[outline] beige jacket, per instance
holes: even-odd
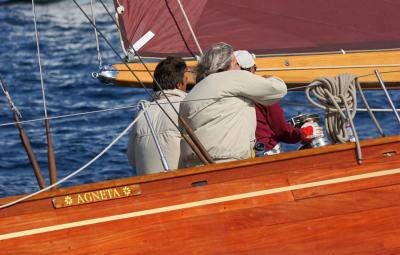
[[[129,139],[127,153],[128,159],[131,165],[135,167],[137,175],[141,175],[164,171],[160,157],[149,127],[147,123],[144,114],[137,122],[133,128]],[[149,116],[154,129],[157,134],[161,148],[167,161],[170,170],[177,169],[180,153],[180,141],[181,137],[180,133],[167,117],[154,102],[152,103],[146,101],[147,112]],[[177,89],[173,90],[164,90],[164,91],[168,98],[173,104],[178,112],[180,103],[186,95],[186,93],[180,90]],[[166,98],[160,96],[160,100],[157,100],[164,108],[175,123],[178,123],[177,115],[168,102]]]
[[[285,83],[280,79],[275,77],[267,78],[262,77],[243,70],[231,70],[210,75],[196,85],[190,93],[185,98],[180,107],[180,114],[188,120],[188,122],[213,159],[217,161],[229,161],[250,158],[252,154],[252,150],[255,141],[256,119],[254,102],[260,103],[264,105],[269,105],[275,103],[286,95],[287,91]],[[182,140],[181,145],[181,152],[180,167],[187,167],[201,164],[186,142]]]

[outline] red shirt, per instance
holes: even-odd
[[[272,149],[277,143],[282,142],[293,144],[299,142],[304,138],[304,135],[300,128],[295,128],[286,121],[285,117],[284,112],[279,103],[277,103],[267,106],[259,104],[255,104],[256,108],[257,125],[256,130],[256,140],[259,142],[263,142],[266,150]]]

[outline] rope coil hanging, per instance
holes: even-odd
[[[307,98],[310,103],[319,108],[325,110],[325,126],[329,140],[334,144],[337,143],[345,143],[349,141],[350,135],[346,126],[350,125],[354,137],[356,142],[358,163],[361,163],[361,150],[357,133],[353,121],[357,108],[356,87],[358,82],[357,77],[351,74],[341,74],[334,77],[321,77],[315,80],[306,88],[305,93]]]

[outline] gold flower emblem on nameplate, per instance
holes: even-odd
[[[72,205],[73,201],[73,200],[70,196],[66,196],[64,199],[65,204],[68,205]]]
[[[131,193],[131,189],[128,187],[126,186],[123,188],[123,192],[125,196],[129,196]]]

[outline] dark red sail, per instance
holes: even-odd
[[[400,47],[400,33],[398,17],[400,10],[400,2],[395,0],[304,0],[300,1],[284,0],[181,0],[182,4],[186,12],[201,47],[207,49],[214,43],[222,41],[229,43],[237,49],[248,49],[256,53],[277,53],[312,52],[348,50],[388,49]],[[155,37],[139,51],[145,56],[158,55],[177,54],[187,56],[193,52],[198,54],[198,50],[176,0],[115,0],[116,7],[120,4],[125,7],[125,12],[119,17],[126,48],[150,30],[155,33]]]

